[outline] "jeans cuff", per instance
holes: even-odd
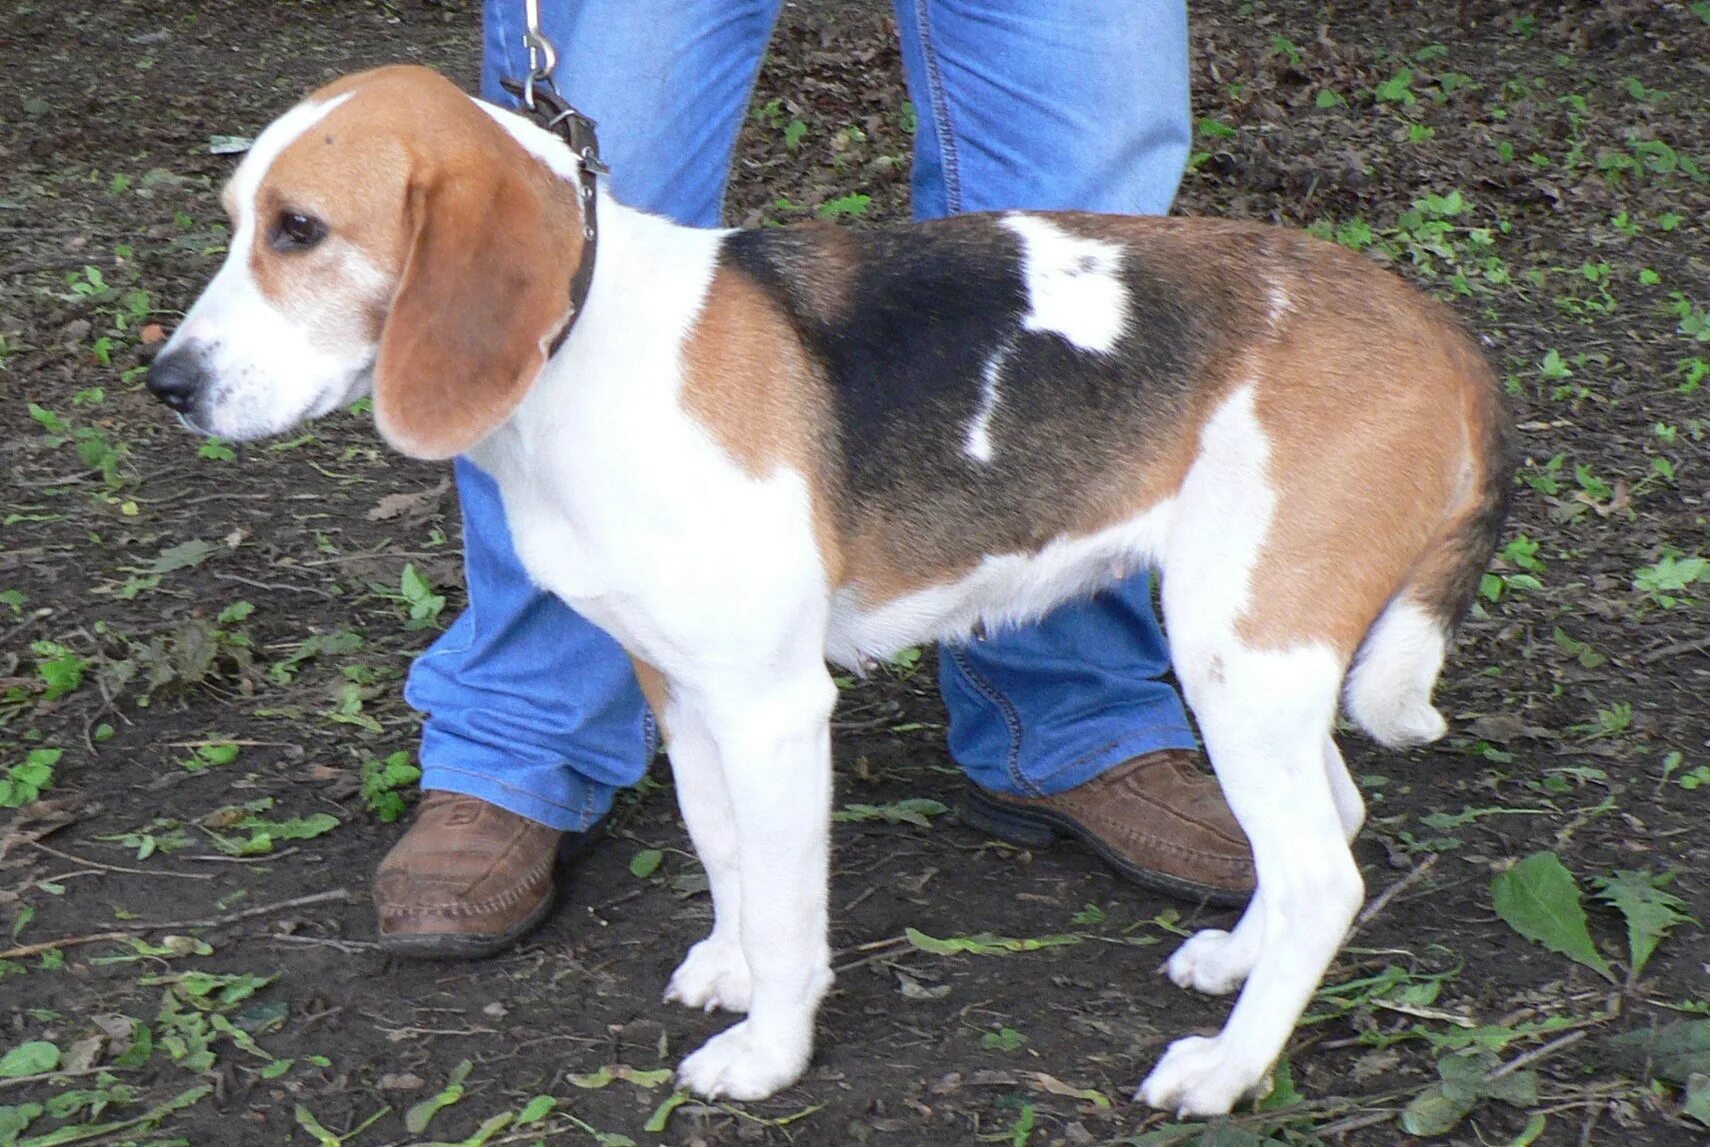
[[[1089,748],[1070,758],[1045,768],[1024,769],[1019,779],[1026,790],[1012,795],[1047,796],[1077,788],[1119,765],[1142,755],[1163,750],[1174,749],[1198,752],[1199,746],[1190,727],[1173,722],[1164,724],[1139,724],[1126,728],[1120,737]]]
[[[422,790],[445,790],[472,796],[560,831],[578,832],[587,829],[610,810],[616,789],[588,778],[571,759],[532,761],[521,771],[515,751],[503,752],[453,736],[424,729],[421,751]]]

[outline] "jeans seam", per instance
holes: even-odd
[[[916,19],[927,74],[926,85],[932,104],[931,110],[943,173],[947,214],[961,212],[962,200],[958,155],[933,34],[928,0],[915,0]]]
[[[493,14],[496,30],[497,43],[503,45],[509,43],[508,26],[506,16],[507,8],[503,5],[492,5],[489,9]],[[515,102],[501,86],[498,91],[490,95],[484,95],[484,98],[498,106],[515,108]],[[502,47],[496,65],[502,73],[510,62]]]
[[[958,648],[949,647],[950,656],[971,687],[993,707],[1003,719],[1009,734],[1009,747],[1006,754],[1005,769],[1012,782],[1022,791],[1034,796],[1044,795],[1022,773],[1020,767],[1021,742],[1023,733],[1020,717],[1012,702],[985,679]]]

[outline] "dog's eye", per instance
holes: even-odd
[[[285,251],[305,250],[319,243],[326,235],[326,227],[318,218],[300,213],[287,211],[279,215],[272,237],[272,244],[276,250]]]

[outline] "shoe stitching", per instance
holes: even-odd
[[[1252,860],[1206,850],[1135,830],[1128,823],[1095,814],[1082,818],[1053,810],[1049,811],[1065,823],[1064,827],[1084,838],[1093,837],[1137,866],[1147,867],[1129,854],[1129,850],[1117,847],[1125,834],[1143,847],[1147,846],[1167,854],[1227,867],[1236,872],[1252,871]],[[992,802],[1007,810],[1024,814],[1044,811],[999,800]],[[1114,831],[1100,832],[1088,823],[1108,826]]]
[[[417,905],[381,905],[381,913],[395,916],[438,914],[465,917],[491,914],[519,903],[537,882],[550,876],[553,862],[550,858],[539,863],[520,878],[517,886],[488,899],[469,903],[458,901]],[[545,891],[550,892],[551,882],[548,878]]]

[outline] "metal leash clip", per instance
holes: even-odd
[[[528,26],[522,39],[528,56],[529,74],[520,94],[523,103],[531,112],[535,110],[536,87],[543,85],[555,88],[552,78],[557,62],[556,48],[543,32],[540,21],[539,0],[526,0],[525,11]]]

